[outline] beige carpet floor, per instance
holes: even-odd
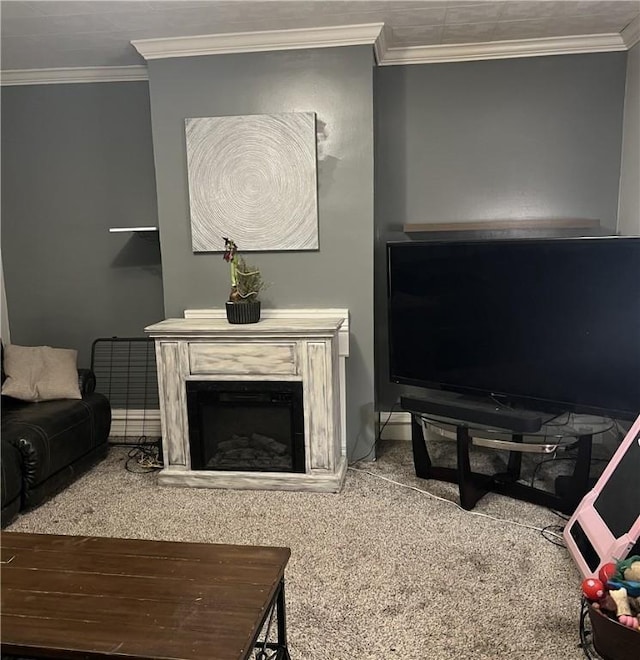
[[[452,484],[415,478],[410,443],[384,441],[377,461],[356,466],[367,472],[350,470],[341,494],[243,491],[158,487],[156,473],[134,474],[125,470],[126,448],[112,447],[106,460],[56,497],[32,512],[20,516],[8,529],[15,531],[244,544],[280,545],[291,547],[292,557],[286,572],[289,641],[293,660],[448,659],[491,660],[501,659],[578,660],[585,657],[579,645],[580,576],[566,550],[546,540],[538,529],[563,523],[557,515],[541,507],[492,494],[485,496],[471,514],[410,487],[424,489],[455,503],[458,491]]]

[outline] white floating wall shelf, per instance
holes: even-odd
[[[144,226],[140,227],[115,227],[109,228],[109,233],[139,232],[157,232],[158,228],[154,226]]]

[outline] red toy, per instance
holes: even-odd
[[[601,566],[598,572],[598,577],[605,586],[609,580],[613,579],[614,575],[616,574],[617,568],[616,564],[613,562],[608,562]]]
[[[585,597],[590,601],[596,601],[603,597],[605,593],[604,583],[600,579],[594,578],[586,578],[582,583],[582,591]]]

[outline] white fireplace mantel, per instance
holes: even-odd
[[[341,488],[347,468],[346,448],[345,359],[348,354],[348,310],[264,310],[259,323],[235,325],[227,323],[224,310],[187,310],[184,318],[168,319],[144,329],[155,340],[162,427],[164,468],[159,475],[159,483],[165,485],[225,488],[279,489],[336,492]],[[298,381],[302,383],[303,395],[305,450],[305,473],[208,470],[191,469],[186,391],[187,380],[210,381]]]

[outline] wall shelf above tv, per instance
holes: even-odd
[[[112,233],[139,232],[157,232],[158,228],[154,226],[142,226],[140,227],[115,227],[109,228],[109,232]]]
[[[413,223],[404,225],[402,230],[406,233],[445,232],[518,230],[583,230],[590,233],[602,231],[599,219],[561,218],[559,219],[527,219],[515,220],[471,221],[439,223]]]

